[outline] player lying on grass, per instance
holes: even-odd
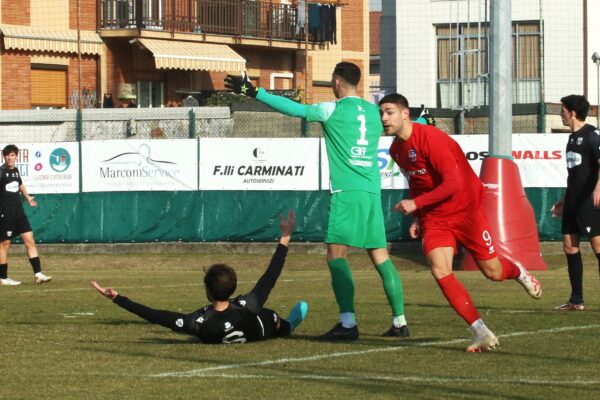
[[[389,152],[408,180],[410,197],[396,204],[395,209],[405,215],[413,215],[413,222],[409,230],[412,239],[422,236],[424,252],[434,277],[447,300],[457,313],[466,321],[474,335],[474,342],[466,348],[468,352],[486,351],[498,345],[498,340],[483,322],[467,291],[452,272],[452,264],[458,240],[470,252],[483,274],[489,279],[496,281],[508,279],[517,280],[531,297],[538,299],[542,294],[541,284],[518,262],[497,256],[492,239],[488,222],[482,206],[483,185],[470,166],[460,146],[450,136],[433,126],[411,123],[407,98],[399,94],[390,94],[379,100],[381,119],[386,134],[395,136]]]
[[[237,279],[235,271],[225,264],[213,264],[205,273],[204,281],[207,298],[212,303],[189,314],[153,309],[132,301],[110,288],[103,288],[94,280],[90,284],[103,295],[118,305],[148,321],[171,329],[177,332],[186,333],[197,337],[204,343],[214,344],[219,343],[240,343],[263,340],[289,335],[305,319],[308,309],[307,302],[299,301],[292,309],[288,317],[284,320],[274,311],[263,307],[282,270],[288,250],[288,246],[295,223],[295,213],[291,210],[285,220],[282,216],[280,222],[281,235],[278,245],[267,269],[255,286],[248,294],[230,298],[236,289]]]

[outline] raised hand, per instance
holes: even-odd
[[[118,292],[111,288],[104,288],[99,285],[94,279],[90,283],[92,287],[96,289],[99,293],[108,298],[112,300],[118,295]]]
[[[283,217],[283,215],[280,216],[280,228],[281,234],[280,239],[280,243],[287,246],[289,243],[295,225],[296,219],[296,215],[294,210],[289,210],[287,215],[287,219]]]
[[[231,75],[228,75],[225,79],[225,87],[230,90],[237,94],[245,95],[251,97],[256,97],[257,93],[257,89],[253,86],[248,77],[246,73],[244,73],[244,77],[242,78]]]

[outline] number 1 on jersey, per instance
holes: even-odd
[[[357,142],[357,145],[368,145],[368,141],[366,139],[366,135],[367,131],[366,126],[366,119],[364,115],[358,115],[357,118],[361,124],[359,129],[360,133],[360,138]]]

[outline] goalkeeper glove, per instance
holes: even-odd
[[[225,87],[230,90],[237,94],[240,94],[255,98],[257,94],[257,88],[253,86],[245,72],[243,79],[239,77],[228,75],[225,79]]]

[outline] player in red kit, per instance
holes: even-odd
[[[492,349],[499,344],[496,336],[486,327],[466,290],[452,272],[452,262],[457,250],[457,240],[471,253],[482,273],[489,279],[496,281],[515,279],[523,286],[529,295],[536,299],[540,298],[542,293],[540,284],[519,262],[497,258],[487,219],[482,208],[483,185],[470,166],[460,146],[448,135],[433,126],[411,123],[407,98],[399,94],[389,94],[379,101],[382,124],[386,134],[396,136],[390,148],[390,155],[399,166],[409,182],[410,199],[403,199],[394,208],[405,215],[413,214],[413,222],[408,230],[412,238],[422,237],[424,252],[434,277],[451,306],[469,325],[474,337],[473,343],[466,348],[467,352],[479,352]]]

